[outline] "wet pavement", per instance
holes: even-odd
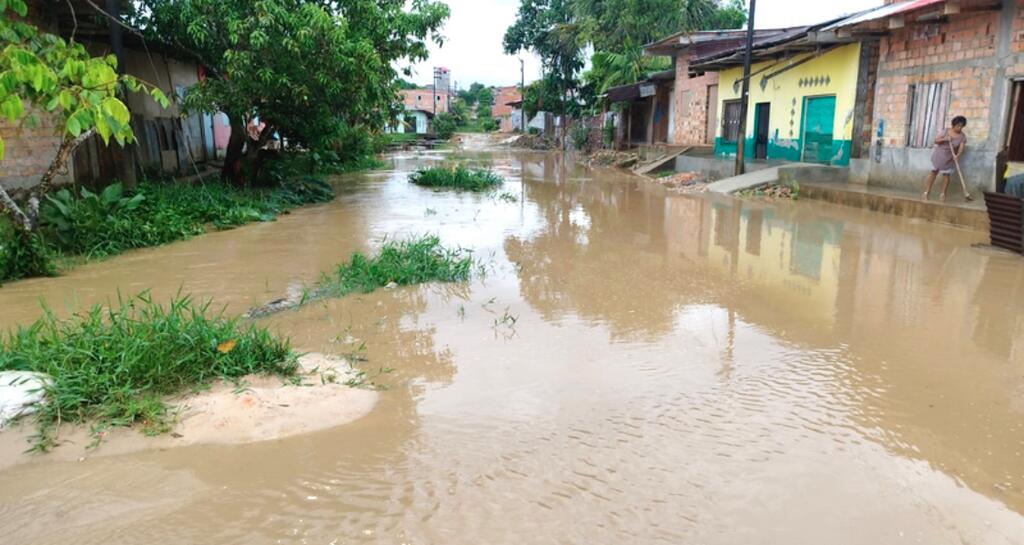
[[[656,185],[609,170],[590,171],[558,155],[504,151],[459,153],[463,161],[492,167],[509,179],[503,191],[517,197],[432,192],[406,183],[408,171],[452,158],[441,152],[393,156],[389,170],[340,178],[338,200],[298,211],[273,223],[253,225],[83,266],[60,278],[13,283],[0,288],[0,328],[38,318],[40,298],[60,313],[150,287],[159,299],[180,291],[223,303],[232,314],[281,297],[357,250],[371,249],[384,238],[437,232],[448,245],[473,248],[489,272],[468,285],[420,286],[326,301],[261,320],[304,350],[343,354],[366,346],[363,369],[386,389],[372,415],[348,426],[290,439],[243,446],[193,447],[67,462],[45,457],[0,472],[0,525],[4,543],[264,543],[497,544],[668,543],[735,544],[1024,543],[1024,264],[1019,257],[973,248],[984,234],[810,201],[769,203],[722,197],[668,195]]]

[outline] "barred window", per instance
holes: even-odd
[[[741,103],[739,100],[723,101],[723,141],[731,143],[738,142],[739,136],[739,130],[741,110]]]
[[[949,114],[950,98],[950,89],[951,85],[947,82],[935,82],[912,85],[909,87],[908,106],[907,146],[914,148],[931,148],[934,137],[946,127]]]

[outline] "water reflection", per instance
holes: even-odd
[[[845,414],[863,435],[904,456],[921,459],[979,491],[1024,511],[1024,404],[1019,401],[1024,385],[1022,348],[1024,301],[1014,295],[1024,290],[1024,268],[1018,258],[970,248],[977,234],[935,226],[912,225],[834,206],[660,196],[629,183],[581,185],[536,182],[527,186],[527,195],[542,209],[546,227],[526,237],[508,237],[505,248],[509,258],[519,264],[523,297],[549,320],[573,312],[591,322],[607,323],[616,337],[654,340],[679,333],[676,316],[688,306],[711,300],[724,307],[727,317],[719,375],[728,381],[743,360],[735,356],[738,321],[798,346],[841,351],[848,368],[839,367],[832,387],[846,390],[857,403]]]

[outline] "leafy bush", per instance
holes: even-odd
[[[304,300],[328,296],[338,297],[353,293],[368,293],[392,283],[402,286],[428,282],[452,282],[467,281],[471,276],[473,261],[468,252],[460,249],[449,249],[442,246],[437,236],[426,236],[410,240],[386,242],[376,257],[367,257],[359,253],[353,254],[348,262],[340,264],[332,273],[323,276],[313,289],[306,293]]]
[[[189,238],[204,232],[209,224],[218,229],[226,229],[257,221],[270,221],[286,210],[305,204],[330,201],[334,195],[331,186],[321,179],[309,175],[281,181],[274,189],[260,190],[237,189],[217,182],[190,184],[144,182],[128,195],[119,184],[114,184],[98,195],[83,189],[78,197],[66,189],[46,198],[41,210],[41,231],[45,241],[55,249],[66,254],[100,257],[118,254],[130,249],[154,246]]]
[[[439,113],[434,117],[433,124],[433,129],[437,137],[446,140],[450,138],[458,128],[457,120],[451,114],[445,113]]]
[[[578,150],[582,150],[586,148],[588,144],[590,135],[590,128],[585,121],[581,121],[571,127],[570,132],[570,136],[574,147]]]
[[[613,120],[610,118],[606,120],[606,121],[603,127],[603,138],[604,144],[606,148],[611,148],[614,143],[615,129],[615,125]]]
[[[481,128],[484,132],[492,132],[498,130],[498,123],[494,119],[490,117],[486,117],[480,122]]]
[[[531,135],[539,135],[541,132],[539,128],[533,127],[528,127],[528,134]]]
[[[0,217],[0,281],[42,276],[53,276],[57,273],[53,253],[38,233],[25,233],[14,228],[6,218]]]
[[[167,305],[160,305],[144,293],[104,308],[98,306],[66,320],[59,320],[47,308],[42,318],[30,326],[9,333],[0,340],[0,370],[37,371],[49,375],[53,381],[46,389],[47,401],[35,415],[40,430],[35,447],[46,450],[53,446],[55,427],[61,421],[77,423],[94,421],[100,426],[109,425],[124,426],[140,423],[148,433],[161,433],[169,430],[169,411],[164,398],[204,386],[216,379],[236,379],[252,374],[291,375],[298,369],[288,341],[275,338],[264,328],[243,325],[236,319],[225,318],[221,312],[211,312],[209,302],[198,303],[186,296],[173,297]]]
[[[499,175],[487,170],[471,170],[460,165],[454,168],[437,167],[420,170],[410,175],[409,181],[420,186],[436,188],[450,188],[473,191],[484,191],[501,185],[504,181]]]

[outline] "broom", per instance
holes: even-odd
[[[958,175],[965,197],[966,202],[971,202],[975,200],[969,193],[962,172],[955,149],[953,148],[952,139],[948,143],[951,150]]]

